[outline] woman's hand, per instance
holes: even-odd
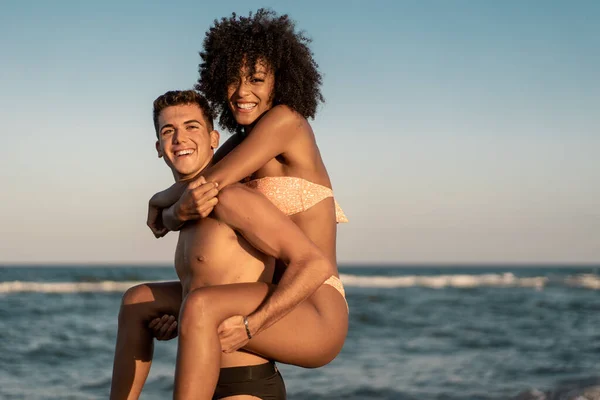
[[[187,220],[195,220],[206,217],[211,213],[218,201],[216,197],[218,193],[217,184],[213,183],[207,183],[204,177],[201,176],[190,183],[188,185],[176,202],[169,206],[165,206],[165,201],[166,193],[173,188],[157,193],[150,200],[148,208],[148,213],[147,224],[156,238],[164,237],[171,230],[178,230]]]
[[[191,182],[183,193],[178,201],[173,205],[172,210],[174,219],[183,222],[191,220],[196,220],[207,217],[212,211],[218,202],[217,197],[218,191],[217,184],[210,182],[208,184],[203,176]]]

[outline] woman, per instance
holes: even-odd
[[[346,220],[334,201],[330,181],[307,118],[314,117],[318,103],[323,100],[320,91],[321,77],[307,45],[310,40],[294,31],[294,25],[288,18],[260,9],[256,14],[239,18],[234,14],[215,23],[205,37],[198,88],[220,115],[220,124],[235,133],[221,148],[217,156],[223,158],[202,176],[208,182],[216,182],[220,190],[230,184],[249,178],[245,184],[262,192],[290,217],[336,266],[336,222]],[[220,337],[223,351],[234,351],[240,347],[273,360],[306,367],[318,367],[330,362],[341,350],[347,332],[348,316],[344,294],[337,272],[321,286],[321,281],[315,285],[313,294],[284,316],[272,312],[270,306],[278,303],[278,288],[266,302],[263,291],[249,289],[238,296],[231,296],[231,291],[223,287],[199,288],[185,298],[179,327],[220,323],[219,329],[209,334]],[[214,349],[197,350],[198,345],[192,341],[212,342],[201,335],[208,335],[204,330],[181,340],[175,378],[175,393],[177,398],[188,398],[215,385],[219,370],[218,362],[210,362]],[[196,211],[199,207],[206,214],[212,203],[199,204],[189,196],[179,197],[182,187],[173,187],[151,199],[151,206],[162,208],[174,205],[163,212],[164,223],[173,229],[185,221],[203,216]],[[249,301],[255,303],[256,311],[249,315],[220,315],[203,311],[202,305],[228,302],[230,310],[236,301],[243,302],[239,309],[246,309]],[[295,276],[286,270],[278,283],[281,288],[290,286]],[[190,352],[181,346],[196,350]]]

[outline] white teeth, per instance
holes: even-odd
[[[182,150],[175,152],[176,157],[177,156],[180,156],[189,154],[193,153],[193,150],[189,149],[185,149],[187,150]]]
[[[256,103],[237,103],[238,108],[245,109],[247,110],[250,109],[254,108],[256,105]]]

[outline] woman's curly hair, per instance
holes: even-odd
[[[273,10],[259,9],[255,14],[250,13],[248,17],[242,17],[232,13],[231,17],[215,20],[213,25],[206,34],[203,45],[203,50],[200,54],[202,61],[199,67],[200,77],[195,87],[209,100],[216,114],[220,114],[219,124],[230,131],[241,131],[242,127],[238,125],[228,105],[227,92],[228,85],[238,79],[241,67],[248,67],[250,75],[255,73],[256,61],[265,61],[275,74],[275,86],[273,96],[273,106],[283,103],[306,118],[314,118],[319,102],[324,102],[320,89],[322,78],[309,46],[311,40],[301,32],[296,32],[294,22],[286,15],[278,16]]]

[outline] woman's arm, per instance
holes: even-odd
[[[230,137],[216,150],[211,163],[215,164],[221,160],[243,141],[242,134],[236,133]]]
[[[207,170],[203,175],[208,182],[216,182],[220,188],[239,181],[255,172],[263,166],[270,160],[285,152],[290,148],[290,144],[304,131],[310,128],[306,119],[286,106],[280,105],[269,110],[256,124],[247,137],[221,160]]]
[[[204,218],[210,214],[218,201],[217,197],[218,191],[215,183],[206,183],[205,178],[201,176],[182,187],[183,189],[176,203],[179,207],[169,207],[167,214],[161,207],[152,204],[152,199],[149,204],[147,224],[157,238],[164,236],[170,231],[178,230],[182,226],[185,221]],[[181,188],[177,184],[168,189],[174,192]],[[176,216],[174,212],[180,212]],[[168,216],[167,220],[164,215]]]
[[[311,130],[306,119],[286,106],[280,105],[268,111],[256,124],[249,135],[214,165],[205,170],[202,174],[206,181],[217,183],[219,190],[232,183],[236,183],[255,172],[263,166],[270,160],[287,151],[295,139]],[[165,226],[171,230],[177,230],[186,220],[195,219],[193,215],[186,214],[186,210],[198,208],[199,204],[192,205],[188,203],[194,199],[181,197],[185,189],[177,192],[174,188],[169,195],[168,200],[172,200],[178,192],[179,197],[172,206],[163,210],[162,218]]]

